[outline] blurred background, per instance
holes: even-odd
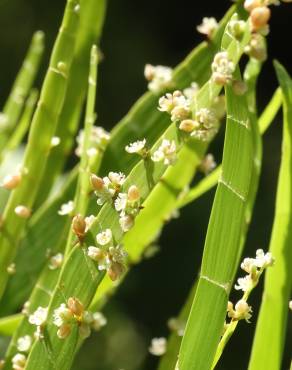
[[[179,218],[166,225],[159,241],[160,250],[158,254],[133,268],[116,295],[104,309],[109,321],[108,326],[100,333],[91,337],[80,351],[74,366],[74,370],[155,370],[158,359],[148,354],[148,347],[152,337],[168,336],[167,319],[177,315],[198,272],[214,191],[211,191],[193,204],[183,209]],[[146,89],[143,71],[145,63],[168,65],[174,67],[203,39],[195,30],[203,16],[214,16],[219,20],[231,4],[228,0],[213,1],[175,0],[128,0],[118,1],[109,0],[101,47],[104,59],[100,67],[98,96],[97,101],[98,123],[109,130],[117,123]],[[34,30],[41,29],[46,33],[46,54],[38,84],[41,83],[55,36],[62,16],[65,0],[0,0],[0,102],[2,106],[8,94],[14,78],[20,66]],[[264,158],[262,176],[253,219],[244,253],[245,256],[253,256],[257,247],[267,250],[272,226],[277,178],[279,168],[282,125],[280,114],[264,137]],[[288,40],[292,9],[292,4],[284,4],[280,7],[274,7],[271,23],[271,33],[268,38],[269,46],[269,60],[265,65],[259,81],[258,98],[260,111],[269,99],[277,86],[272,60],[277,58],[292,74],[292,54],[289,48],[292,40]],[[241,322],[217,369],[234,370],[246,369],[248,361],[262,289],[261,284],[250,299],[255,311],[250,325]],[[290,316],[287,344],[283,369],[288,370],[291,352],[292,330],[292,315]],[[217,161],[221,162],[223,131],[210,148]],[[234,300],[239,297],[235,293]]]

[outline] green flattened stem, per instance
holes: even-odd
[[[5,150],[10,151],[14,150],[21,142],[27,132],[29,128],[34,111],[37,102],[38,96],[39,95],[37,90],[33,89],[30,94],[25,104],[25,107],[23,112],[20,118],[19,123],[15,130],[11,136],[6,146]]]
[[[236,270],[241,250],[241,234],[245,221],[246,206],[251,184],[253,145],[246,100],[244,96],[234,97],[232,89],[228,86],[226,90],[227,104],[227,122],[221,175],[219,181],[213,205],[206,238],[200,277],[196,293],[180,349],[178,366],[180,370],[210,370],[223,327],[229,292]]]
[[[292,113],[291,109],[292,99],[292,80],[286,71],[279,63],[275,63],[276,70],[279,82],[282,89],[283,101],[283,114],[284,122],[282,148],[282,156],[278,182],[274,221],[269,250],[275,258],[275,265],[267,271],[265,279],[263,298],[257,323],[255,336],[252,348],[251,357],[248,370],[272,370],[281,368],[282,358],[284,348],[287,319],[289,310],[288,305],[291,292],[292,282],[292,276],[291,267],[289,263],[292,259],[292,251],[291,247],[292,239],[292,149]]]
[[[47,197],[56,179],[63,169],[66,160],[71,153],[75,135],[80,123],[80,118],[86,94],[87,81],[89,70],[89,66],[88,62],[90,55],[90,49],[94,43],[99,43],[105,16],[107,0],[81,0],[80,24],[77,37],[74,59],[69,77],[68,86],[68,90],[59,120],[60,124],[58,124],[55,136],[60,137],[60,143],[50,154],[46,165],[45,172],[37,197],[36,204],[41,204]]]
[[[187,205],[191,203],[211,189],[217,185],[222,168],[221,164],[217,168],[199,182],[184,195],[178,202],[177,208],[182,208]],[[280,109],[282,104],[282,95],[281,90],[279,87],[274,93],[270,101],[261,115],[258,120],[258,124],[260,133],[264,134],[268,128],[269,128]]]
[[[61,111],[66,93],[68,77],[74,53],[74,47],[79,20],[79,4],[77,0],[68,0],[62,24],[54,46],[48,71],[45,78],[37,108],[33,118],[26,150],[22,167],[23,176],[20,184],[12,193],[9,199],[3,215],[3,222],[0,237],[0,297],[2,296],[8,279],[7,268],[12,261],[16,253],[19,241],[25,228],[27,221],[27,217],[33,209],[35,197],[39,188],[48,154],[51,149],[51,140],[54,135],[59,115]],[[15,213],[15,209],[19,206],[25,207],[25,211],[21,217]]]
[[[5,122],[3,130],[0,135],[0,160],[2,160],[2,152],[5,148],[11,134],[13,132],[21,114],[24,103],[28,95],[36,76],[44,49],[44,33],[38,30],[33,36],[30,47],[15,81],[10,95],[3,109],[2,118]]]

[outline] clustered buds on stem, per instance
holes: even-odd
[[[104,151],[110,139],[110,134],[101,127],[97,126],[93,126],[90,133],[90,138],[89,147],[87,150],[87,155],[90,157],[95,157],[98,153],[100,151]],[[84,130],[80,130],[76,140],[77,142],[77,147],[75,151],[75,154],[79,157],[81,157],[84,150],[84,141],[85,139]]]
[[[107,323],[106,318],[99,312],[92,313],[85,310],[83,304],[77,297],[71,297],[67,300],[67,304],[63,303],[58,307],[54,310],[53,317],[53,324],[58,327],[57,336],[61,339],[67,338],[70,334],[74,325],[77,324],[79,328],[79,334],[82,338],[86,338],[90,335],[91,329],[98,330]]]
[[[232,302],[228,302],[227,312],[229,317],[232,321],[236,321],[244,319],[248,322],[251,317],[252,310],[251,306],[248,305],[247,300],[251,292],[257,285],[260,277],[264,270],[268,267],[274,265],[274,259],[269,252],[265,254],[261,248],[256,251],[256,258],[245,258],[241,264],[241,268],[249,274],[244,277],[238,279],[238,284],[234,286],[236,290],[242,290],[244,293],[242,298],[238,301],[234,307]],[[228,328],[228,324],[225,324],[226,328]]]

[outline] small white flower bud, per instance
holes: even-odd
[[[24,335],[26,336],[20,337],[17,341],[17,347],[18,351],[23,352],[29,352],[30,349],[32,344],[32,337],[28,335]]]
[[[290,301],[289,302],[289,309],[292,310],[292,300]]]
[[[204,17],[201,24],[198,26],[197,27],[197,31],[202,34],[206,35],[209,39],[212,38],[212,37],[214,33],[218,28],[218,23],[214,17],[207,18],[209,17]]]
[[[26,361],[27,359],[25,355],[20,353],[17,353],[17,354],[13,356],[11,360],[12,364],[12,369],[15,370],[24,370],[24,369],[26,365]]]
[[[151,346],[149,347],[149,351],[152,355],[157,356],[161,356],[165,354],[167,347],[167,342],[166,338],[162,337],[160,338],[153,338],[151,342]]]
[[[124,215],[120,217],[119,222],[120,225],[123,232],[126,232],[130,230],[134,225],[134,218],[130,215]]]
[[[179,126],[179,129],[185,132],[190,133],[195,129],[198,128],[199,124],[194,120],[190,119],[186,119],[181,122]]]
[[[9,275],[14,275],[16,272],[16,265],[15,263],[11,263],[7,268],[7,271]]]
[[[16,215],[22,218],[26,219],[30,217],[31,215],[31,210],[27,207],[23,205],[20,205],[16,207],[14,211],[15,211]]]
[[[4,188],[8,190],[12,190],[14,189],[20,184],[22,177],[20,173],[16,173],[18,174],[10,175],[5,176],[1,185]]]

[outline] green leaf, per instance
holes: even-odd
[[[249,370],[274,369],[280,369],[281,367],[285,338],[288,310],[288,305],[292,284],[292,274],[287,261],[291,261],[292,257],[292,250],[291,248],[292,236],[292,153],[291,149],[292,143],[292,113],[291,109],[292,99],[292,81],[290,77],[283,67],[276,61],[275,66],[279,82],[283,92],[284,123],[282,149],[282,157],[278,182],[275,214],[269,250],[275,258],[275,265],[266,272],[263,300],[261,306],[255,334],[249,366]]]

